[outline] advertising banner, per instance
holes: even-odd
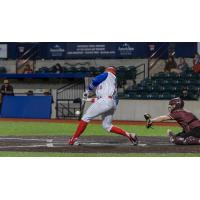
[[[67,43],[67,47],[66,56],[68,58],[112,58],[116,57],[115,44],[116,43]]]
[[[51,44],[46,44],[48,45],[47,50],[47,57],[50,59],[64,59],[66,56],[66,43],[49,43]]]
[[[112,42],[113,43],[106,42],[108,43],[67,43],[66,58],[89,58],[108,58],[112,59],[123,58],[136,58],[138,57],[143,58],[147,55],[148,51],[148,47],[146,43],[120,42],[116,43]]]
[[[99,59],[115,59],[148,58],[152,56],[157,57],[164,59],[168,58],[169,51],[173,51],[175,57],[179,57],[192,58],[197,51],[200,47],[199,46],[197,50],[198,43],[192,42],[130,42],[40,42],[36,43],[14,43],[0,44],[0,58],[21,59]]]

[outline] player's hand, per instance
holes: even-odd
[[[152,123],[153,124],[151,120],[148,120],[146,126],[148,128],[152,127]]]
[[[148,128],[152,127],[152,123],[153,124],[151,120],[151,115],[147,113],[146,114],[145,112],[144,117],[146,121],[146,127]]]
[[[89,91],[87,89],[83,94],[83,100],[86,101],[89,96]]]

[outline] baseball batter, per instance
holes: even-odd
[[[180,98],[175,98],[169,101],[169,109],[170,113],[166,115],[157,117],[153,119],[149,119],[147,122],[147,127],[151,126],[153,122],[159,122],[169,120],[176,120],[179,125],[183,128],[182,132],[181,132],[177,134],[173,133],[171,130],[167,130],[169,137],[170,142],[176,144],[189,144],[187,145],[196,144],[200,144],[200,121],[194,114],[187,110],[183,109],[184,105],[184,101]]]
[[[91,105],[83,116],[78,126],[76,131],[73,136],[70,140],[69,143],[70,145],[74,145],[77,141],[79,137],[84,131],[91,120],[100,115],[101,115],[102,119],[102,125],[103,127],[106,131],[122,135],[126,137],[135,145],[137,145],[138,141],[137,137],[134,133],[130,133],[112,124],[113,115],[116,109],[117,105],[117,88],[116,73],[116,69],[113,67],[108,67],[105,71],[105,72],[95,77],[92,81],[88,88],[83,94],[83,100],[87,100],[89,96],[89,93],[95,89],[96,87],[96,97],[94,103]]]

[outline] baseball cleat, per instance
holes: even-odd
[[[71,138],[68,143],[70,145],[79,145],[78,140],[77,142],[78,138]]]
[[[174,143],[176,135],[177,134],[173,133],[169,128],[167,131],[167,133],[169,137],[169,141],[170,143]]]
[[[136,135],[134,134],[129,133],[129,139],[132,143],[134,146],[138,145],[138,139]]]

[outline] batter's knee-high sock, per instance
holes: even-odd
[[[110,132],[118,134],[125,136],[129,138],[129,136],[127,132],[120,128],[116,126],[112,126],[112,127],[110,131]]]
[[[79,122],[79,124],[76,131],[73,136],[72,138],[74,139],[79,137],[84,131],[86,128],[88,124],[89,123],[82,120]]]

